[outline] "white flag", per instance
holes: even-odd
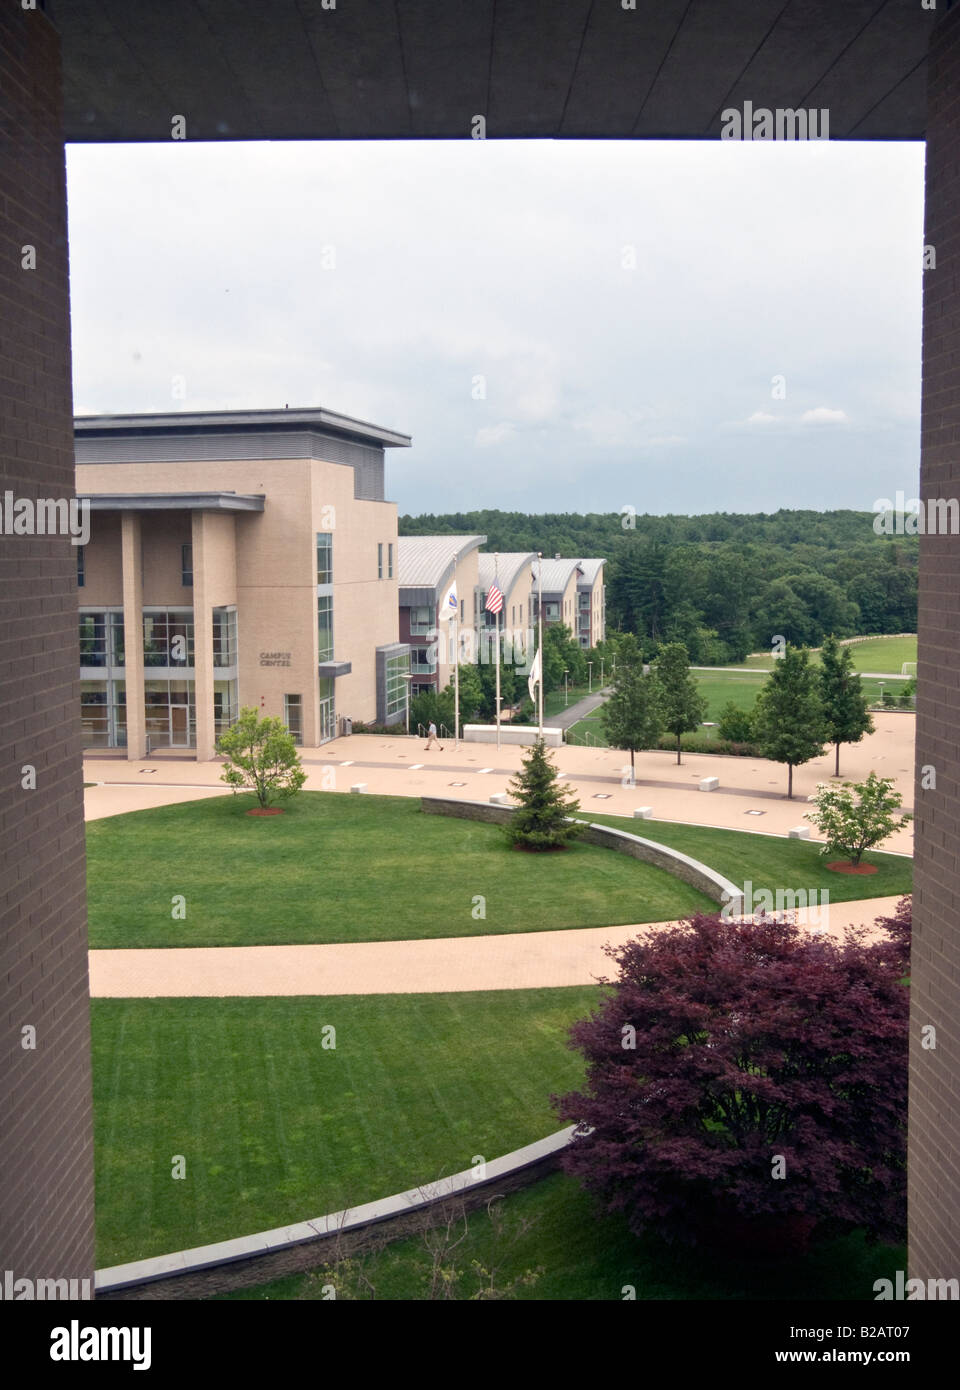
[[[528,678],[528,690],[531,700],[536,700],[535,689],[541,678],[542,663],[541,660],[541,650],[538,649],[532,661]]]
[[[454,582],[448,591],[442,603],[440,613],[441,619],[446,619],[451,620],[459,617],[459,606],[456,583]]]

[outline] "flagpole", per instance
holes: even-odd
[[[455,553],[454,580],[456,603],[454,619],[455,623],[455,639],[454,650],[455,670],[454,674],[455,694],[455,747],[458,746],[459,740],[459,590],[456,584],[456,575],[458,559],[458,553]]]
[[[539,571],[538,586],[538,648],[540,656],[540,665],[538,689],[538,741],[543,742],[543,687],[544,669],[543,646],[543,599],[542,576],[542,552],[538,552]]]
[[[501,691],[500,668],[500,607],[498,607],[495,616],[496,648],[495,652],[496,666],[496,715],[497,737],[497,749],[500,750],[501,744]],[[499,591],[498,574],[498,553],[495,552],[495,585]]]

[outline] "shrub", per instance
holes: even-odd
[[[733,702],[728,702],[721,711],[718,722],[718,734],[722,739],[743,744],[752,742],[754,735],[754,725],[753,716],[751,711],[739,709]]]
[[[902,803],[902,795],[894,789],[894,779],[878,777],[875,772],[871,772],[863,783],[844,783],[840,788],[818,783],[814,801],[814,809],[804,814],[827,840],[820,853],[841,853],[855,865],[859,864],[865,850],[881,842],[913,818],[908,814],[895,815]]]
[[[279,717],[260,718],[256,707],[243,707],[233,725],[217,739],[216,749],[227,761],[220,778],[236,791],[251,790],[256,794],[260,808],[266,808],[273,802],[291,797],[301,789],[306,778],[293,738]]]
[[[622,1212],[636,1235],[653,1229],[666,1239],[693,1243],[733,1232],[746,1243],[758,1227],[781,1233],[797,1226],[836,1234],[862,1227],[870,1240],[901,1238],[905,1220],[909,906],[905,899],[879,945],[866,946],[864,930],[849,928],[842,942],[769,917],[742,923],[706,914],[607,950],[619,974],[597,1011],[572,1029],[572,1043],[586,1058],[586,1087],[555,1100],[561,1118],[579,1127],[562,1163],[612,1212]]]

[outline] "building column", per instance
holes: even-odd
[[[69,535],[9,534],[0,526],[0,1176],[0,1259],[16,1277],[93,1279],[93,1162],[77,619],[77,553]],[[0,9],[0,287],[3,329],[0,338],[0,508],[10,500],[67,499],[74,495],[74,471],[65,180],[62,134],[59,37],[43,12],[5,3]]]
[[[212,605],[210,601],[210,580],[206,542],[208,519],[205,513],[197,510],[192,517],[193,590],[194,600],[194,647],[196,738],[196,761],[207,761],[215,757],[214,682]]]
[[[124,645],[127,739],[127,760],[140,760],[147,754],[146,735],[144,675],[142,549],[140,514],[123,512],[121,516],[121,551],[124,633]]]
[[[915,805],[915,878],[911,988],[909,1125],[909,1274],[923,1279],[956,1277],[960,1271],[960,1010],[960,578],[960,536],[924,535],[920,541],[920,598]],[[936,267],[924,270],[921,498],[960,498],[960,10],[958,6],[941,20],[932,34],[929,63],[924,245],[934,248]]]

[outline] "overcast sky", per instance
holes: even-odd
[[[854,143],[398,142],[68,146],[75,408],[78,414],[322,405],[412,435],[412,449],[387,451],[387,494],[404,513],[492,507],[530,511],[770,511],[782,507],[871,507],[876,499],[915,491],[919,464],[923,145]]]

